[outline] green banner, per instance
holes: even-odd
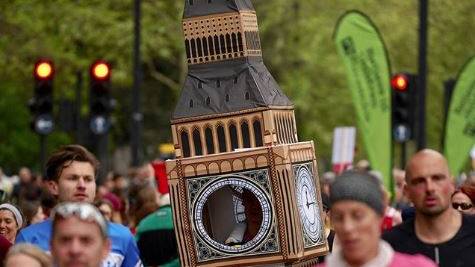
[[[357,115],[358,127],[362,135],[371,166],[375,170],[381,172],[386,188],[393,192],[393,187],[391,171],[392,161],[391,131],[390,72],[386,49],[381,37],[375,26],[366,15],[356,11],[352,11],[343,15],[338,22],[334,38],[338,52],[344,62],[346,68],[348,81]]]
[[[461,171],[469,156],[470,150],[475,143],[475,57],[472,57],[464,66],[458,76],[451,100],[447,118],[444,154],[447,158],[450,170],[452,175],[456,175]]]

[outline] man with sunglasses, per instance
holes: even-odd
[[[406,167],[406,183],[404,192],[414,205],[415,209],[415,217],[407,220],[402,224],[383,234],[383,239],[389,242],[396,251],[411,254],[422,254],[430,258],[442,267],[455,266],[461,267],[470,266],[475,266],[475,223],[475,217],[464,215],[452,208],[451,197],[455,189],[452,177],[450,175],[446,159],[438,152],[429,149],[425,149],[413,155]]]
[[[108,236],[108,228],[106,220],[96,208],[89,203],[79,202],[67,202],[57,205],[52,214],[52,224],[51,253],[56,266],[60,267],[75,266],[81,266],[100,267],[102,262],[108,255],[110,251],[110,240]]]
[[[83,147],[78,145],[68,145],[62,147],[51,155],[46,164],[45,172],[45,177],[50,191],[57,199],[58,203],[69,202],[81,202],[92,203],[95,197],[96,191],[96,175],[99,163],[93,154]],[[141,266],[138,249],[134,239],[128,228],[122,225],[108,222],[108,231],[111,242],[111,250],[107,257],[103,262],[103,266],[124,267],[132,267]],[[48,219],[41,223],[32,225],[20,231],[16,241],[18,243],[25,242],[34,244],[46,251],[50,251],[50,244],[52,229],[52,220]]]

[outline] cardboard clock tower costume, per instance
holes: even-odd
[[[313,142],[298,142],[293,105],[270,74],[263,62],[256,14],[250,0],[185,0],[183,26],[187,59],[189,68],[182,93],[173,115],[171,125],[176,158],[167,162],[167,172],[181,266],[243,266],[262,265],[309,266],[316,262],[316,256],[327,253],[327,247],[322,218],[321,200]]]

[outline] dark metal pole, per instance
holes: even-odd
[[[45,171],[46,155],[46,135],[42,134],[39,134],[40,142],[40,167],[41,173],[43,176]]]
[[[401,169],[405,169],[406,162],[407,146],[407,142],[402,142],[401,145],[401,158],[400,156],[401,161],[400,163]]]
[[[132,110],[131,137],[131,143],[132,165],[137,167],[140,163],[141,139],[142,122],[143,116],[140,110],[140,90],[142,75],[141,69],[140,48],[140,31],[141,27],[140,23],[141,13],[141,0],[134,0],[134,47],[133,56],[134,76],[133,87]]]
[[[75,99],[74,119],[75,123],[75,142],[79,144],[81,143],[81,121],[80,117],[81,103],[81,94],[83,82],[82,72],[78,71],[76,74],[77,80],[76,82]]]
[[[443,102],[444,112],[443,133],[441,140],[441,151],[445,151],[445,141],[446,131],[447,117],[450,105],[450,103],[453,91],[456,83],[456,79],[449,79],[445,81],[444,82],[444,98]]]
[[[96,135],[97,142],[96,146],[97,150],[97,155],[101,164],[101,166],[99,170],[98,180],[98,184],[103,184],[108,173],[109,169],[108,145],[108,135],[109,137],[108,130],[107,132],[101,135]]]
[[[418,104],[417,106],[418,110],[417,114],[418,122],[418,127],[416,139],[417,141],[417,150],[425,149],[426,145],[425,125],[426,93],[426,81],[427,67],[426,63],[427,51],[427,28],[428,6],[428,0],[419,0],[419,49],[418,80]]]

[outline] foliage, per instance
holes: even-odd
[[[0,87],[2,91],[0,102],[0,166],[14,169],[21,165],[37,166],[38,140],[30,131],[28,110],[25,104],[32,95],[32,83],[31,72],[34,61],[39,57],[51,57],[56,64],[55,97],[73,99],[77,71],[86,77],[90,63],[97,58],[104,58],[113,64],[113,94],[119,104],[114,114],[116,122],[112,134],[111,148],[128,144],[131,107],[133,28],[133,0],[100,1],[96,0],[84,1],[56,0],[52,1],[30,0],[0,1]],[[344,125],[355,125],[354,114],[343,65],[337,55],[332,36],[338,18],[348,10],[357,9],[368,15],[379,29],[388,49],[392,70],[417,72],[417,57],[418,1],[375,0],[347,1],[253,0],[258,16],[265,62],[281,86],[295,104],[300,140],[314,140],[320,160],[330,159],[333,127]],[[144,79],[141,90],[141,109],[144,114],[143,142],[152,154],[159,143],[170,140],[169,118],[179,94],[186,70],[181,22],[183,1],[155,0],[142,0],[142,56]],[[475,36],[466,33],[475,26],[470,11],[475,9],[475,2],[468,0],[431,1],[429,8],[428,75],[427,98],[427,133],[429,146],[439,150],[443,117],[442,110],[443,80],[455,76],[475,50]],[[49,148],[74,140],[71,136],[59,132],[49,137]],[[82,115],[87,116],[87,77],[82,90]]]

